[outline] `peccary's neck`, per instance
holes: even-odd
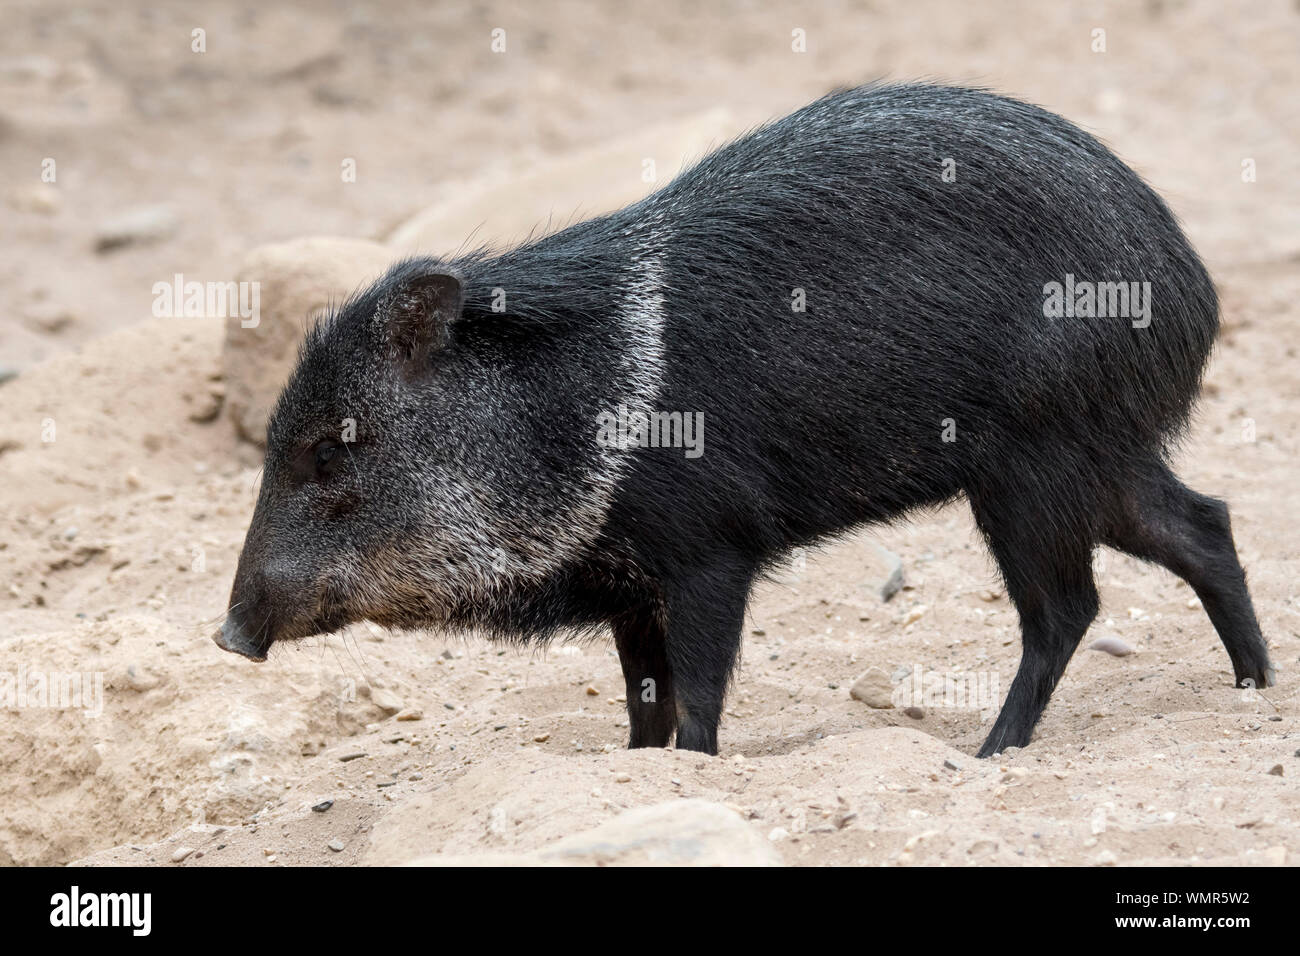
[[[461,495],[465,505],[444,517],[442,536],[470,555],[486,540],[499,552],[494,576],[479,605],[492,607],[493,619],[468,622],[502,632],[546,628],[532,594],[555,593],[554,580],[588,562],[631,466],[634,449],[602,439],[602,418],[626,409],[651,411],[660,395],[665,372],[666,254],[653,227],[625,213],[593,220],[498,255],[476,254],[448,263],[461,278],[466,301],[448,353],[440,362],[437,391],[443,398],[432,404],[429,424],[439,432],[438,455],[454,447],[459,471],[473,477],[475,493]],[[582,617],[581,609],[569,607],[560,617]]]

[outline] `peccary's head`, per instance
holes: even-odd
[[[595,365],[579,383],[564,360],[563,332],[470,302],[473,286],[459,269],[425,259],[400,264],[309,332],[295,369],[271,416],[259,496],[238,564],[226,620],[215,638],[220,647],[262,661],[273,643],[331,631],[360,619],[400,628],[475,624],[520,588],[541,580],[598,531],[608,505],[609,484],[592,437],[590,410],[601,401],[583,382],[599,381],[607,358],[587,348],[582,360]]]

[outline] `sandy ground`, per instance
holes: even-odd
[[[176,9],[141,3],[9,3],[0,44],[0,365],[19,372],[0,392],[0,672],[101,674],[103,711],[0,706],[0,863],[324,864],[397,863],[428,855],[534,851],[640,806],[694,796],[730,807],[790,864],[1294,863],[1300,859],[1299,564],[1295,494],[1300,433],[1300,121],[1300,13],[1294,3],[998,4],[699,4],[673,1],[647,5],[382,3],[372,10],[219,3]],[[881,76],[979,82],[1044,104],[1099,133],[1170,199],[1222,288],[1225,333],[1180,471],[1193,487],[1225,497],[1281,684],[1260,694],[1233,689],[1227,657],[1189,589],[1167,573],[1110,553],[1099,559],[1103,612],[1088,637],[1117,636],[1138,651],[1127,658],[1081,649],[1061,683],[1030,747],[987,763],[971,757],[994,716],[986,701],[928,702],[919,718],[852,700],[848,689],[867,668],[991,680],[1005,694],[1019,656],[1016,620],[963,506],[829,545],[762,587],[751,609],[742,667],[721,733],[721,756],[621,749],[627,733],[617,658],[607,641],[530,651],[361,627],[279,650],[258,668],[211,645],[253,501],[258,455],[219,413],[221,320],[150,318],[151,285],[178,272],[226,280],[252,245],[314,233],[378,237],[437,197],[437,187],[507,162],[525,165],[720,105],[742,116],[778,115],[831,87]],[[97,252],[105,222],[136,208],[162,205],[173,225],[157,241]],[[878,542],[901,556],[907,587],[887,604],[877,595]],[[494,26],[507,29],[508,54],[488,50]],[[207,29],[207,54],[190,53],[192,28]],[[358,181],[341,184],[339,162],[356,158]],[[790,51],[793,28],[807,30],[808,53]],[[42,159],[56,159],[57,183],[41,184]],[[1107,52],[1090,52],[1092,28],[1106,29]],[[1254,159],[1258,180],[1242,182],[1244,158]]]

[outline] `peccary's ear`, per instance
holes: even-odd
[[[388,340],[391,354],[408,377],[417,375],[427,367],[429,357],[446,344],[450,337],[449,326],[461,316],[463,299],[461,283],[457,277],[447,274],[429,273],[405,279],[392,295],[386,318]]]

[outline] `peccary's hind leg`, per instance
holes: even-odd
[[[667,656],[664,630],[661,623],[661,615],[652,607],[628,611],[613,622],[613,633],[625,680],[630,730],[629,748],[668,747],[677,723],[672,673]]]
[[[1162,464],[1154,465],[1146,479],[1126,488],[1113,509],[1105,539],[1107,544],[1139,558],[1162,565],[1188,582],[1200,599],[1230,656],[1237,686],[1266,687],[1275,680],[1233,540],[1227,506],[1222,501],[1189,490]]]
[[[726,691],[739,651],[745,608],[752,579],[751,572],[735,567],[717,567],[676,584],[671,590],[667,607],[668,657],[674,678],[674,688],[678,712],[677,749],[698,751],[709,754],[717,754],[717,732]]]
[[[1100,607],[1091,567],[1091,542],[1087,539],[1086,522],[1072,522],[1060,514],[1033,510],[1031,505],[1051,506],[1041,494],[1009,495],[996,503],[971,499],[977,521],[1000,567],[1010,597],[1019,612],[1022,635],[1022,658],[1001,712],[977,756],[986,758],[1007,748],[1028,745],[1032,732],[1072,655]]]

